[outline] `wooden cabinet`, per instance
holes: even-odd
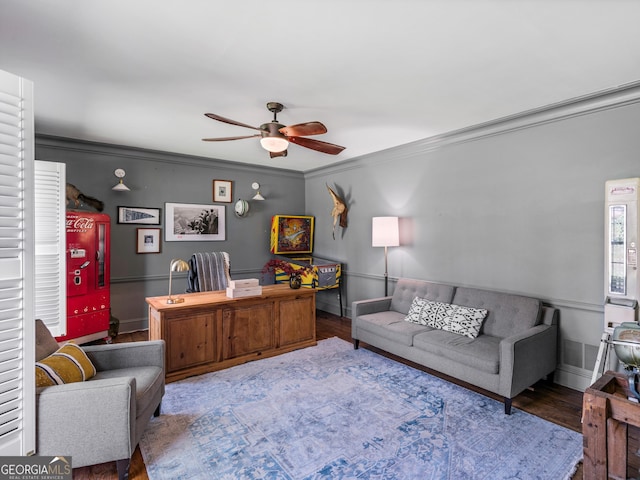
[[[315,340],[315,319],[313,322],[303,321],[311,316],[315,317],[315,297],[304,297],[294,299],[281,301],[279,306],[280,308],[279,337],[281,346],[293,344],[304,341]]]
[[[166,342],[166,382],[221,369],[253,360],[272,356],[316,344],[315,289],[290,289],[288,285],[271,285],[263,287],[261,296],[227,299],[225,292],[206,292],[182,295],[186,301],[178,304],[166,304],[167,296],[146,298],[149,308],[149,336],[151,340],[162,339]]]
[[[210,314],[197,314],[192,316],[177,316],[167,323],[166,336],[166,342],[171,344],[172,348],[167,350],[166,361],[166,371],[173,372],[186,368],[211,362],[215,360],[215,346],[213,333],[214,323],[214,316]]]
[[[223,359],[229,359],[246,355],[270,350],[276,347],[275,334],[275,324],[273,303],[269,302],[264,304],[258,304],[225,308],[223,312],[222,328],[223,334]]]

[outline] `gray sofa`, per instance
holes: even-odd
[[[397,283],[392,296],[352,302],[352,336],[356,350],[360,341],[504,397],[505,413],[510,415],[512,398],[555,370],[557,362],[557,309],[543,305],[540,300],[528,297],[479,289],[458,287],[418,280],[400,278]],[[487,313],[478,336],[473,338],[405,320],[415,297],[437,302],[486,309]]]

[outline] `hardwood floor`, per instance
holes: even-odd
[[[582,391],[580,392],[545,381],[541,381],[513,399],[513,407],[520,409],[575,431],[581,432]],[[317,311],[317,339],[320,340],[336,336],[351,342],[351,319],[341,317],[322,311]],[[80,480],[89,479],[117,479],[117,474],[115,462],[74,469],[73,474],[74,479]],[[478,389],[441,374],[361,343],[361,348],[366,348],[434,375],[500,400],[500,397]],[[146,469],[138,446],[132,460],[129,479],[134,480],[143,480],[148,479]],[[115,343],[147,340],[147,330],[119,335],[115,340]],[[638,446],[637,433],[630,430],[630,436],[635,437],[630,442],[630,449],[634,454]],[[582,463],[573,477],[574,480],[583,478]],[[630,470],[634,467],[637,474],[638,465],[631,465]],[[637,475],[630,471],[630,477]]]

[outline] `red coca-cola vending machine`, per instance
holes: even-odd
[[[73,340],[77,343],[83,343],[107,337],[110,319],[110,218],[107,214],[79,211],[68,211],[66,215],[66,234],[67,246],[66,251],[67,273],[67,322],[66,335],[55,338],[59,341]]]

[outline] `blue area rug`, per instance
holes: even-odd
[[[582,435],[516,409],[510,416],[504,415],[503,404],[364,349],[354,350],[350,343],[334,338],[321,341],[317,346],[168,384],[161,416],[152,420],[140,444],[150,480],[203,479],[229,480],[250,479],[452,479],[542,479],[557,480],[569,478],[582,457]]]

